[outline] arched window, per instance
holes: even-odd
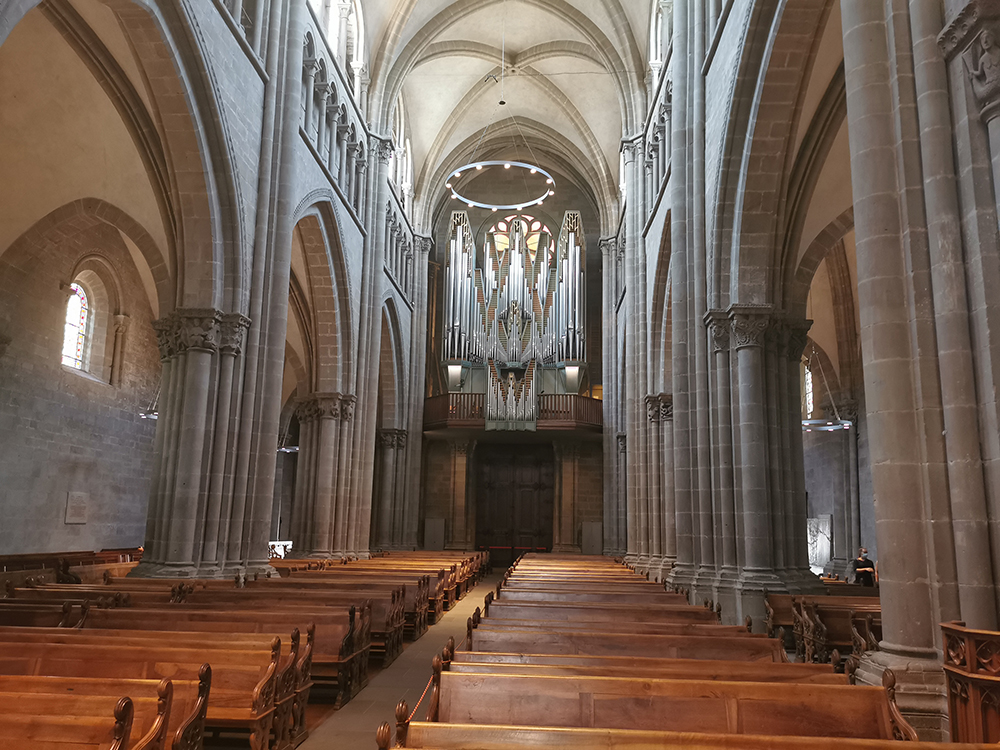
[[[803,392],[804,414],[804,419],[812,419],[815,406],[814,397],[814,390],[813,375],[811,369],[807,363],[803,366]]]
[[[67,302],[62,355],[62,364],[81,370],[85,369],[85,360],[89,341],[90,307],[87,294],[79,284],[73,283],[70,288],[71,293]]]

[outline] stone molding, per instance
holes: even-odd
[[[731,334],[731,322],[726,312],[722,310],[710,310],[705,315],[704,319],[712,341],[714,353],[728,352],[730,348]]]
[[[621,151],[624,155],[626,163],[635,161],[639,154],[643,149],[643,136],[637,136],[630,138],[623,138],[621,142]]]
[[[765,334],[771,324],[773,312],[771,306],[761,305],[759,306],[734,306],[730,309],[729,314],[733,341],[737,349],[763,346]]]

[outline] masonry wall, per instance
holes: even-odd
[[[159,354],[151,325],[152,315],[140,278],[117,229],[97,222],[77,231],[67,228],[58,244],[18,242],[0,256],[0,341],[10,340],[4,351],[0,346],[0,523],[0,552],[6,554],[135,546],[143,544],[156,421],[139,417],[157,396],[160,373]],[[69,283],[77,260],[92,253],[101,256],[121,281],[121,310],[129,315],[129,327],[124,342],[121,385],[116,387],[61,365],[66,296],[59,283]],[[86,493],[86,523],[65,524],[68,492]]]

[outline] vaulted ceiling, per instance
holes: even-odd
[[[521,158],[560,173],[591,197],[604,225],[616,221],[620,138],[638,130],[644,113],[644,81],[647,67],[651,0],[362,0],[365,28],[370,54],[370,117],[379,129],[387,130],[398,100],[404,103],[414,161],[416,202],[422,209],[417,223],[428,225],[446,197],[443,185],[447,173],[476,156],[480,158]],[[503,59],[503,106],[499,105],[502,86],[490,76],[500,77]],[[485,138],[482,131],[493,122]]]

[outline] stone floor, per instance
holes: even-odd
[[[431,675],[431,663],[433,656],[441,652],[449,636],[454,636],[457,643],[461,643],[465,637],[467,621],[477,606],[481,607],[486,593],[493,589],[502,576],[500,572],[486,578],[436,624],[416,642],[404,644],[404,652],[386,669],[380,671],[371,678],[367,687],[344,708],[331,714],[312,729],[309,737],[298,750],[376,750],[375,733],[381,723],[388,722],[394,725],[395,707],[400,699],[406,699],[412,709],[424,690]],[[426,714],[426,697],[415,717],[422,719]]]

